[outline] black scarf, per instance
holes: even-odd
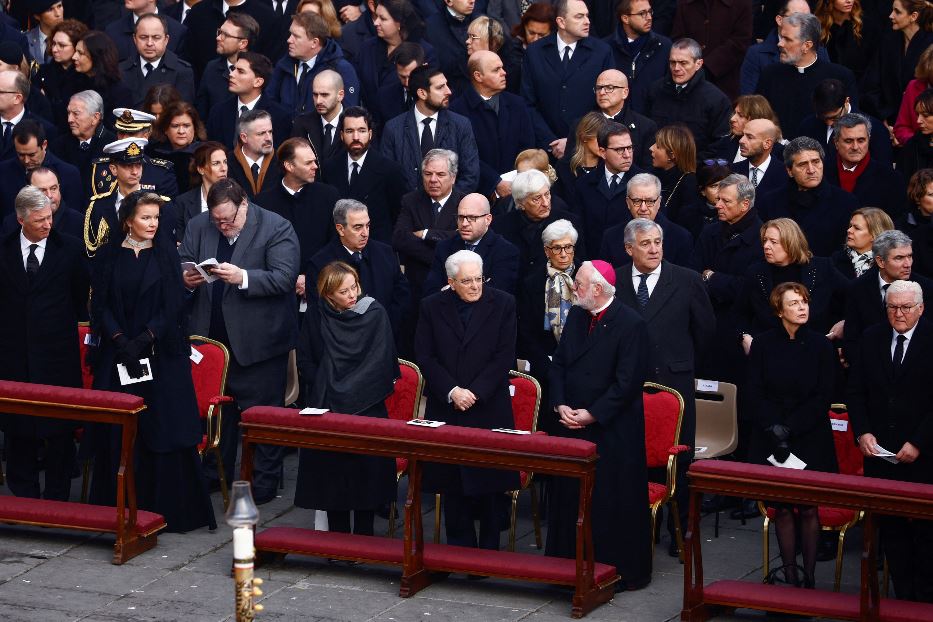
[[[385,309],[372,298],[364,297],[351,309],[341,312],[335,310],[322,297],[319,302],[323,355],[311,390],[310,403],[339,413],[352,414],[359,413],[384,400],[393,390],[393,383],[400,376],[391,326]]]
[[[732,224],[726,222],[722,222],[721,235],[724,240],[728,241],[735,237],[740,235],[750,227],[756,224],[757,215],[756,208],[752,207],[740,220]]]

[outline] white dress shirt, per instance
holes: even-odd
[[[646,281],[649,296],[649,298],[658,282],[661,271],[661,264],[659,264],[657,268],[650,272]],[[631,270],[633,287],[635,292],[637,293],[640,282],[640,275],[643,274],[633,264]]]
[[[31,246],[34,242],[30,242],[23,234],[21,229],[20,234],[20,239],[22,256],[24,268],[26,268],[27,260]],[[47,239],[47,237],[35,243],[37,246],[35,254],[40,264],[43,262]]]

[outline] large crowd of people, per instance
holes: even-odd
[[[651,582],[651,555],[642,386],[648,380],[674,388],[685,398],[677,495],[683,513],[696,428],[695,380],[702,377],[739,385],[739,460],[836,471],[829,405],[846,403],[867,475],[933,484],[932,327],[921,315],[933,285],[933,8],[928,0],[542,0],[1,0],[0,10],[0,321],[2,379],[80,387],[84,362],[96,387],[144,397],[136,455],[139,507],[161,513],[173,532],[217,526],[209,494],[235,478],[240,411],[255,405],[283,406],[292,351],[300,380],[299,405],[382,418],[403,358],[415,361],[423,373],[426,418],[486,429],[513,427],[507,374],[519,364],[541,384],[540,430],[595,442],[600,456],[593,498],[595,556],[620,570],[619,590],[637,590]],[[106,425],[87,428],[78,447],[68,423],[3,415],[6,482],[12,495],[67,500],[77,458],[94,461],[91,502],[112,505],[120,438]],[[395,465],[388,459],[302,450],[294,504],[327,512],[330,529],[372,535],[375,514],[395,498]],[[517,473],[432,463],[424,469],[424,490],[442,493],[447,543],[497,549],[507,492],[518,487]],[[933,522],[880,519],[881,541],[898,598],[933,602]],[[202,433],[189,362],[191,334],[217,340],[230,352],[219,461],[197,453]],[[784,582],[813,588],[820,541],[817,508],[786,504],[774,508]],[[570,481],[547,480],[547,555],[574,556],[578,490]],[[253,494],[260,505],[277,496],[284,450],[260,445],[255,452]],[[676,556],[680,517],[668,515],[669,553]],[[735,518],[758,515],[752,499],[733,508]],[[78,322],[90,322],[81,361]],[[730,500],[713,498],[706,509],[723,509]]]

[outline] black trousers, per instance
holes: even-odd
[[[443,494],[445,528],[447,544],[468,547],[498,550],[500,538],[500,520],[507,501],[506,495],[500,492],[472,496],[448,493]],[[476,519],[480,522],[478,537],[475,524]]]
[[[879,517],[880,544],[887,560],[897,599],[933,603],[933,565],[930,561],[933,557],[933,521],[925,521],[889,516]]]
[[[221,436],[220,449],[224,464],[225,475],[228,484],[238,478],[239,471],[235,471],[238,449],[240,445],[240,412],[256,405],[273,406],[283,406],[286,388],[288,355],[284,354],[247,366],[238,365],[231,350],[226,393],[234,398],[235,403],[224,405],[221,426]],[[283,447],[268,445],[257,445],[254,452],[253,493],[274,491],[277,487],[284,451]],[[209,481],[217,481],[217,470],[212,456],[205,455],[204,472]]]
[[[41,496],[46,499],[64,501],[68,501],[71,485],[71,475],[75,458],[75,448],[72,433],[68,432],[43,438],[6,434],[7,458],[7,480],[9,488],[14,495],[22,497],[40,498],[40,489],[39,453],[45,444],[45,486]]]

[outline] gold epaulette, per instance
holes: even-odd
[[[86,250],[88,257],[93,257],[97,250],[105,244],[109,237],[109,227],[105,218],[101,217],[96,233],[92,230],[92,214],[95,203],[97,199],[110,196],[116,187],[116,182],[114,182],[109,191],[105,193],[94,195],[91,199],[86,211],[83,234]]]

